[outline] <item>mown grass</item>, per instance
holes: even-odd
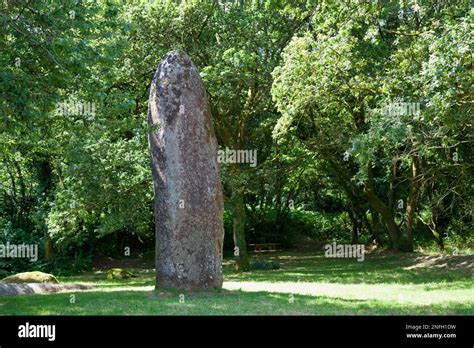
[[[263,255],[258,257],[277,259],[281,266],[280,270],[261,270],[237,274],[233,272],[231,261],[226,261],[224,267],[225,282],[223,290],[201,293],[183,293],[184,298],[177,292],[154,292],[154,272],[150,270],[131,270],[138,274],[136,278],[109,281],[105,279],[105,273],[88,273],[72,277],[60,277],[60,282],[76,282],[94,284],[97,288],[91,291],[10,297],[0,297],[0,314],[5,315],[358,315],[385,314],[442,315],[459,314],[474,315],[473,256],[442,257],[417,254],[396,254],[386,253],[368,256],[364,262],[358,262],[354,259],[329,259],[320,254],[279,253],[272,255]],[[75,303],[71,303],[71,294],[75,295]]]

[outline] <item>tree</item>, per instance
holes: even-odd
[[[426,123],[431,121],[433,113],[445,113],[443,102],[452,105],[456,100],[439,102],[439,96],[450,99],[454,94],[437,91],[430,95],[425,75],[432,59],[428,42],[437,37],[446,45],[446,32],[450,41],[456,37],[451,22],[464,28],[468,14],[467,3],[460,9],[450,5],[427,4],[421,7],[415,4],[411,7],[388,5],[320,2],[312,20],[312,29],[294,38],[284,53],[284,65],[276,69],[273,95],[279,109],[283,115],[276,130],[276,137],[294,130],[307,146],[328,161],[328,171],[333,172],[346,193],[355,203],[362,197],[383,220],[393,248],[403,250],[413,250],[413,227],[423,181],[422,164],[425,153],[422,139],[426,133]],[[399,217],[393,212],[393,196],[401,196],[403,192],[394,192],[393,178],[401,182],[405,180],[388,176],[384,173],[395,173],[400,169],[408,179],[406,212]],[[418,113],[401,115],[388,112],[395,105],[406,102],[412,110],[428,95],[430,99],[429,108]],[[455,70],[451,72],[449,83],[458,80],[457,87],[465,87],[464,76],[466,64],[456,51],[449,59],[457,62]],[[437,128],[430,127],[428,133],[437,134]],[[462,43],[450,42],[449,47],[454,47]],[[409,163],[411,168],[407,173],[405,163]],[[432,19],[447,23],[445,27]],[[395,171],[388,171],[393,162]],[[391,191],[382,185],[388,183]],[[404,207],[403,198],[399,209]],[[461,88],[460,95],[466,96]]]

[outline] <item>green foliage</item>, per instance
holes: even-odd
[[[300,210],[296,210],[291,212],[288,217],[288,221],[286,227],[286,233],[292,233],[301,236],[306,236],[319,241],[328,241],[349,242],[351,237],[350,226],[350,221],[347,212],[335,213],[325,213]]]
[[[367,204],[381,216],[392,242],[392,246],[404,248],[404,239],[409,243],[418,205],[429,207],[432,215],[429,221],[423,220],[436,235],[448,225],[447,207],[472,227],[472,209],[468,208],[472,195],[472,164],[465,158],[459,161],[459,155],[467,152],[471,157],[472,143],[467,131],[471,128],[472,98],[468,98],[470,88],[472,67],[468,52],[473,42],[473,37],[468,28],[472,20],[468,3],[464,1],[459,4],[444,4],[438,7],[431,3],[419,5],[402,3],[380,7],[374,3],[340,2],[336,3],[320,2],[312,19],[312,27],[300,35],[295,35],[284,51],[284,63],[274,70],[273,98],[282,116],[279,120],[273,134],[277,140],[292,134],[298,137],[308,149],[324,159],[326,173],[333,176],[350,200],[358,219],[366,220]],[[401,102],[418,105],[419,111],[396,114],[387,111],[390,106]],[[395,201],[406,202],[399,208],[395,208]],[[415,160],[417,165],[415,175],[412,168]]]
[[[215,132],[221,148],[258,150],[258,166],[221,164],[221,176],[226,197],[224,246],[227,251],[234,250],[234,231],[245,230],[246,242],[278,242],[289,248],[298,234],[321,240],[347,241],[359,237],[363,242],[397,237],[423,246],[429,237],[450,250],[471,245],[473,184],[472,107],[472,12],[467,0],[454,3],[416,2],[301,1],[213,2],[138,1],[125,4],[121,1],[1,1],[0,54],[0,228],[3,240],[40,244],[41,262],[34,265],[39,269],[67,271],[91,268],[94,254],[123,255],[124,244],[145,251],[153,247],[154,225],[152,204],[153,190],[149,166],[146,117],[150,81],[163,55],[174,48],[187,51],[200,72],[209,95]],[[397,102],[420,103],[420,113],[393,116],[386,107]],[[64,113],[59,105],[64,102],[94,105],[94,114]],[[25,270],[30,266],[25,260],[2,260],[1,273]],[[242,201],[245,209],[236,219],[231,212]],[[51,242],[52,254],[47,260],[44,246]],[[415,157],[419,159],[418,174],[411,172]],[[409,217],[408,200],[413,208]]]
[[[11,223],[6,223],[0,230],[0,244],[5,245],[24,245],[38,245],[38,261],[33,262],[28,258],[17,258],[19,257],[12,258],[4,257],[0,258],[0,279],[10,274],[31,270],[33,268],[38,271],[45,270],[46,266],[44,259],[43,238],[41,236],[27,232],[22,229],[13,227]]]

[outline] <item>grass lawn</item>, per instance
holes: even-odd
[[[89,272],[75,277],[59,277],[60,282],[93,284],[97,289],[70,293],[0,297],[0,315],[7,315],[368,315],[379,314],[446,315],[455,314],[474,315],[474,256],[441,256],[437,255],[380,253],[367,256],[363,263],[353,259],[327,259],[320,253],[285,253],[258,256],[259,258],[278,259],[282,269],[252,271],[239,274],[233,273],[231,261],[226,261],[224,265],[225,280],[223,290],[203,293],[179,293],[154,291],[154,271],[147,269],[132,269],[138,276],[132,279],[107,281],[104,272]],[[72,293],[75,297],[75,303],[70,303]]]

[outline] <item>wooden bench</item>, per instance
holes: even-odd
[[[278,251],[278,247],[280,246],[280,243],[259,243],[255,244],[249,244],[249,246],[254,248],[253,252],[273,252]]]

